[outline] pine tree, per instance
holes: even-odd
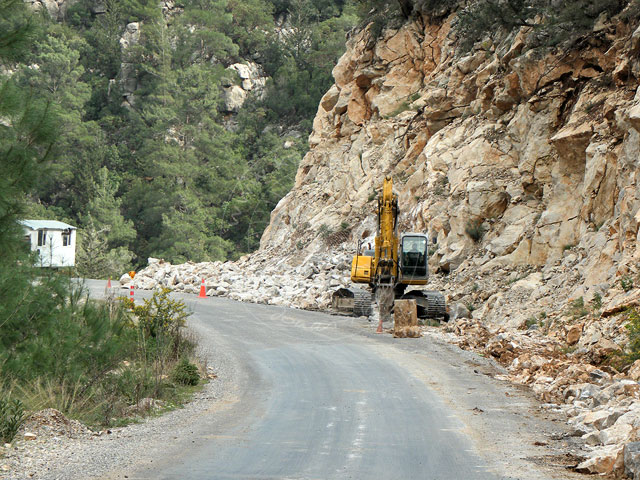
[[[23,244],[20,238],[21,228],[15,223],[24,205],[24,196],[36,182],[39,166],[46,160],[57,137],[57,111],[50,101],[40,98],[32,90],[20,87],[13,78],[6,75],[0,75],[0,249],[3,253],[0,259],[4,267],[10,267]],[[28,53],[26,49],[36,30],[34,20],[29,16],[23,1],[1,0],[0,5],[0,64],[0,71],[9,70],[13,63]]]

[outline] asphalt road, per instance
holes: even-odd
[[[212,351],[225,352],[234,364],[233,377],[223,398],[213,403],[210,409],[193,422],[188,434],[170,435],[152,463],[141,458],[139,464],[127,469],[127,479],[424,479],[572,478],[562,468],[553,466],[554,451],[546,436],[557,426],[550,419],[533,413],[539,407],[525,394],[505,382],[492,378],[499,372],[491,362],[432,339],[393,339],[389,334],[375,335],[373,326],[364,320],[232,301],[218,298],[199,299],[190,294],[182,297],[194,314],[189,325]],[[96,296],[103,288],[103,283],[88,283]],[[532,446],[535,440],[544,440],[545,449]],[[215,367],[216,357],[207,360]],[[136,291],[137,298],[148,293]]]

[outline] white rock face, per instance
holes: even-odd
[[[253,62],[246,63],[239,63],[233,64],[227,69],[237,73],[240,79],[240,85],[231,85],[224,88],[225,111],[231,113],[237,113],[251,93],[259,99],[264,98],[265,90],[267,79],[261,66]]]
[[[198,293],[203,279],[207,296],[224,296],[240,301],[285,306],[295,308],[324,310],[329,308],[333,291],[340,286],[347,286],[349,281],[350,257],[348,253],[312,255],[306,258],[304,264],[296,266],[280,261],[271,254],[266,255],[259,252],[250,257],[246,257],[236,262],[189,263],[176,266],[158,259],[149,259],[149,266],[136,274],[133,283],[135,288],[150,289],[161,287],[167,287],[189,293]],[[121,281],[125,289],[129,284],[123,274]]]
[[[31,5],[34,9],[38,10],[42,9],[46,10],[53,20],[59,21],[63,19],[69,6],[70,6],[77,2],[77,0],[25,0],[25,2]]]
[[[240,109],[244,103],[247,97],[247,92],[241,86],[235,85],[231,85],[233,86],[224,89],[224,108],[226,112],[237,113]]]
[[[138,44],[140,39],[140,22],[133,22],[128,24],[120,40],[120,44],[123,49],[127,49]]]

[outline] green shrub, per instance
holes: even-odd
[[[591,32],[596,21],[603,12],[611,16],[621,11],[627,3],[616,0],[575,0],[559,3],[517,0],[502,1],[498,0],[479,0],[468,4],[459,13],[454,27],[460,39],[461,50],[470,51],[475,43],[487,37],[499,40],[498,36],[502,36],[524,26],[531,28],[530,46],[547,48],[563,44],[566,49],[577,44],[581,36]],[[539,22],[534,20],[536,17],[541,18]]]
[[[10,399],[9,396],[0,398],[0,438],[4,443],[8,443],[12,441],[21,425],[24,421],[26,416],[22,402],[17,399]]]
[[[135,305],[131,308],[138,319],[138,326],[144,333],[146,337],[155,337],[168,334],[172,336],[179,336],[180,330],[185,324],[189,314],[186,310],[186,305],[181,301],[170,298],[171,289],[163,287],[154,291],[151,299],[145,299],[143,305]]]
[[[200,378],[197,366],[192,363],[186,358],[182,358],[175,366],[171,376],[172,380],[178,384],[183,385],[191,385],[193,386],[198,384]]]
[[[570,308],[569,306],[568,314],[575,320],[581,318],[585,316],[589,313],[585,306],[583,297],[579,297],[570,303]]]
[[[602,297],[600,293],[596,292],[593,297],[593,298],[590,303],[591,303],[592,309],[595,311],[599,310],[602,306]]]
[[[480,220],[469,220],[465,227],[465,231],[474,242],[479,242],[485,234],[485,230]]]
[[[620,284],[622,289],[626,292],[630,291],[634,286],[634,282],[632,277],[628,275],[624,275],[620,280]]]
[[[626,349],[626,357],[629,362],[633,362],[638,359],[640,359],[640,315],[636,308],[632,308],[627,311],[627,316],[628,322],[626,326],[628,338],[628,341]]]
[[[323,224],[319,227],[318,232],[319,236],[324,240],[325,240],[331,235],[332,231],[326,224]]]

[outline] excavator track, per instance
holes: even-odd
[[[418,308],[418,318],[438,319],[442,319],[447,322],[449,318],[446,308],[446,301],[444,295],[437,291],[431,291],[413,290],[402,295],[399,299],[411,299],[415,300]]]

